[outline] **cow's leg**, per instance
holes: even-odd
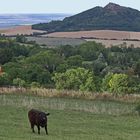
[[[38,130],[38,134],[40,134],[40,126],[39,125],[37,126]]]
[[[48,134],[47,125],[45,125],[45,129],[47,136]]]
[[[34,128],[34,124],[31,124],[31,128],[33,133],[35,133]]]
[[[35,133],[34,129],[34,125],[32,124],[31,123],[31,128],[33,133]]]

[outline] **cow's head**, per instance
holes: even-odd
[[[47,118],[45,113],[39,113],[39,118],[40,126],[44,127],[45,126],[47,122]]]
[[[41,112],[40,114],[39,112],[39,118],[40,126],[43,127],[47,124],[47,116],[51,114],[49,113],[45,113]]]

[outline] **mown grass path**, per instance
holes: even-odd
[[[93,101],[73,99],[51,98],[44,98],[35,96],[19,95],[0,95],[0,140],[60,140],[140,140],[140,117],[134,112],[135,104],[130,104],[117,102],[103,101]],[[35,134],[31,132],[28,120],[27,113],[30,108],[37,108],[46,111],[50,112],[51,115],[48,118],[48,124],[49,136],[46,136],[44,129],[41,129],[41,135]],[[36,131],[37,133],[37,129],[35,127]]]

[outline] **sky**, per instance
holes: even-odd
[[[106,5],[110,2],[111,2],[124,6],[134,8],[140,10],[140,0],[103,0],[0,0],[0,14],[9,13],[65,13],[76,14],[86,10],[92,8],[96,6],[100,6],[104,7]]]

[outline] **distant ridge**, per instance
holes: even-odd
[[[140,31],[140,11],[137,10],[132,8],[121,6],[117,4],[113,3],[110,3],[103,7],[98,6],[83,12],[70,17],[68,17],[61,21],[54,21],[47,23],[43,23],[37,24],[32,26],[33,29],[45,30],[49,32],[53,32],[70,31],[75,31],[94,30],[114,30],[133,31]]]

